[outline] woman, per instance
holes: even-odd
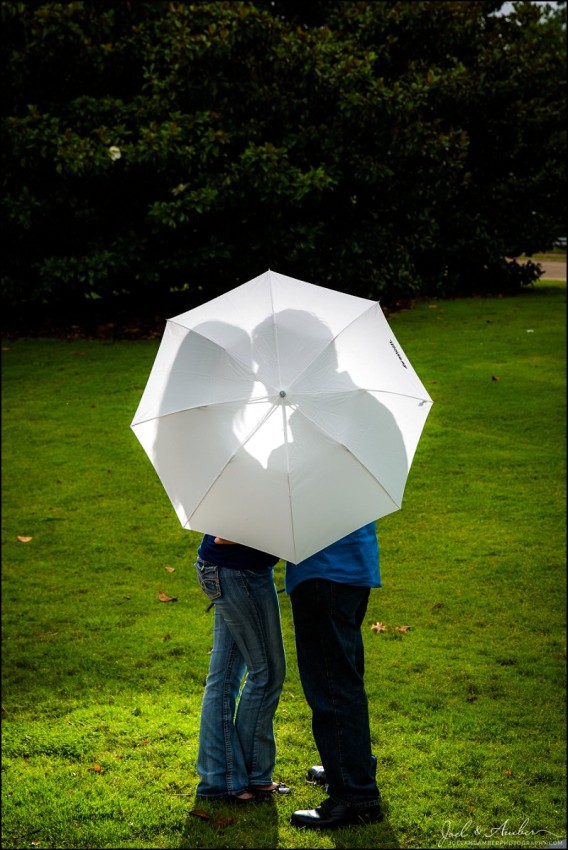
[[[197,798],[245,803],[260,797],[291,792],[284,784],[272,781],[276,750],[273,728],[273,720],[284,682],[286,665],[277,592],[274,584],[273,571],[278,557],[221,538],[205,534],[199,548],[196,569],[201,587],[214,606],[215,612],[213,646],[202,705],[197,766],[200,779],[197,790]]]

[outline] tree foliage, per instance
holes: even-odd
[[[536,276],[504,258],[547,249],[565,230],[565,4],[547,15],[535,3],[519,2],[510,16],[495,15],[501,4],[484,0],[421,2],[167,2],[163,1],[27,2],[2,2],[2,59],[4,71],[2,236],[5,253],[1,287],[7,313],[79,316],[94,305],[106,318],[126,307],[138,316],[188,309],[270,268],[326,286],[389,302],[419,294],[457,295],[521,285]]]

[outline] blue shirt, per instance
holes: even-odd
[[[273,566],[278,562],[279,558],[273,555],[237,543],[225,544],[214,544],[215,536],[205,534],[198,549],[198,554],[203,560],[218,566],[246,570],[262,570]]]
[[[290,594],[298,584],[308,579],[321,578],[340,583],[366,587],[381,587],[378,540],[376,530],[376,522],[371,522],[297,564],[286,562],[285,583],[286,593]]]

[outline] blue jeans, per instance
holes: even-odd
[[[213,645],[201,711],[197,769],[200,779],[197,789],[197,796],[211,799],[242,794],[250,786],[271,784],[276,754],[273,720],[284,682],[286,667],[278,598],[271,567],[260,571],[221,567],[198,558],[195,566],[200,584],[207,597],[215,604]]]
[[[329,795],[349,806],[361,808],[379,804],[379,794],[375,779],[376,759],[372,756],[367,696],[364,683],[364,651],[361,628],[368,604],[369,588],[352,586],[318,578],[307,580],[297,585],[290,595],[294,624],[299,672],[304,693],[312,712],[312,730],[325,772]]]

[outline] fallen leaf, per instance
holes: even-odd
[[[162,591],[160,591],[159,594],[158,598],[160,602],[172,602],[177,601],[177,598],[169,596]]]
[[[30,542],[33,538],[29,536],[24,536],[18,535],[17,538],[19,542],[25,543]]]
[[[97,773],[101,773],[103,772],[103,768],[98,764],[95,763],[93,767],[94,771]]]
[[[167,566],[167,567],[164,568],[166,572],[171,573],[175,572],[175,568]]]
[[[218,828],[222,828],[229,825],[233,822],[233,816],[226,816],[224,817],[220,817],[215,820],[213,825]]]
[[[508,778],[512,777],[513,773],[512,770],[508,769],[510,770],[506,770],[503,772],[503,776]]]
[[[211,816],[204,811],[199,809],[194,809],[189,812],[189,814],[203,819],[207,819],[207,820],[211,819]]]
[[[371,629],[377,632],[394,631],[403,633],[407,633],[411,628],[409,625],[399,626],[390,627],[392,626],[387,626],[380,622],[378,622],[372,625],[371,624]]]

